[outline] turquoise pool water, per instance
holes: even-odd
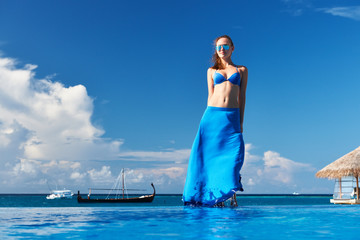
[[[261,197],[247,197],[248,202],[252,199],[259,204],[245,204],[243,198],[237,199],[244,204],[238,208],[198,208],[184,207],[180,205],[160,205],[161,200],[173,203],[178,201],[176,197],[170,201],[168,197],[158,198],[159,203],[140,206],[97,206],[86,205],[67,207],[0,207],[0,239],[283,239],[287,238],[294,239],[358,239],[360,226],[360,208],[356,206],[341,206],[328,203],[329,197],[312,198],[308,197],[304,199],[300,198],[304,204],[292,204],[294,199],[290,197],[273,197],[277,203],[281,202],[284,204],[268,204],[271,197],[266,197],[261,201]]]

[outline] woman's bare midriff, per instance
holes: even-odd
[[[236,85],[234,85],[228,81],[223,82],[223,83],[215,85],[213,95],[209,98],[208,102],[208,106],[218,107],[233,108],[239,108],[238,97],[239,87]]]

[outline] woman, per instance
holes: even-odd
[[[237,205],[236,200],[236,191],[242,191],[240,172],[244,158],[244,144],[242,135],[245,104],[245,97],[247,82],[247,68],[243,66],[237,66],[232,62],[231,57],[234,50],[234,44],[229,36],[225,35],[215,39],[215,52],[213,56],[214,66],[208,69],[207,73],[208,89],[208,106],[201,120],[198,132],[192,147],[184,190],[183,199],[185,205],[206,206],[222,206],[225,201],[233,196],[234,205]]]

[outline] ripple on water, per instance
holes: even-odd
[[[236,208],[202,208],[180,207],[153,207],[83,208],[0,208],[0,239],[18,238],[39,239],[62,239],[66,238],[87,239],[97,238],[110,239],[120,235],[122,239],[134,238],[139,239],[216,239],[220,238],[233,239],[273,239],[284,238],[299,239],[310,238],[314,239],[321,238],[357,238],[360,225],[358,220],[360,216],[360,208],[350,206],[342,207],[330,206],[279,206],[275,207],[257,206],[252,206]]]

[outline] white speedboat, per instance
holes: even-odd
[[[67,190],[63,189],[65,190],[55,190],[51,191],[51,194],[47,196],[46,195],[46,199],[50,199],[48,200],[55,199],[71,199],[73,195],[74,194],[70,191],[72,190]]]

